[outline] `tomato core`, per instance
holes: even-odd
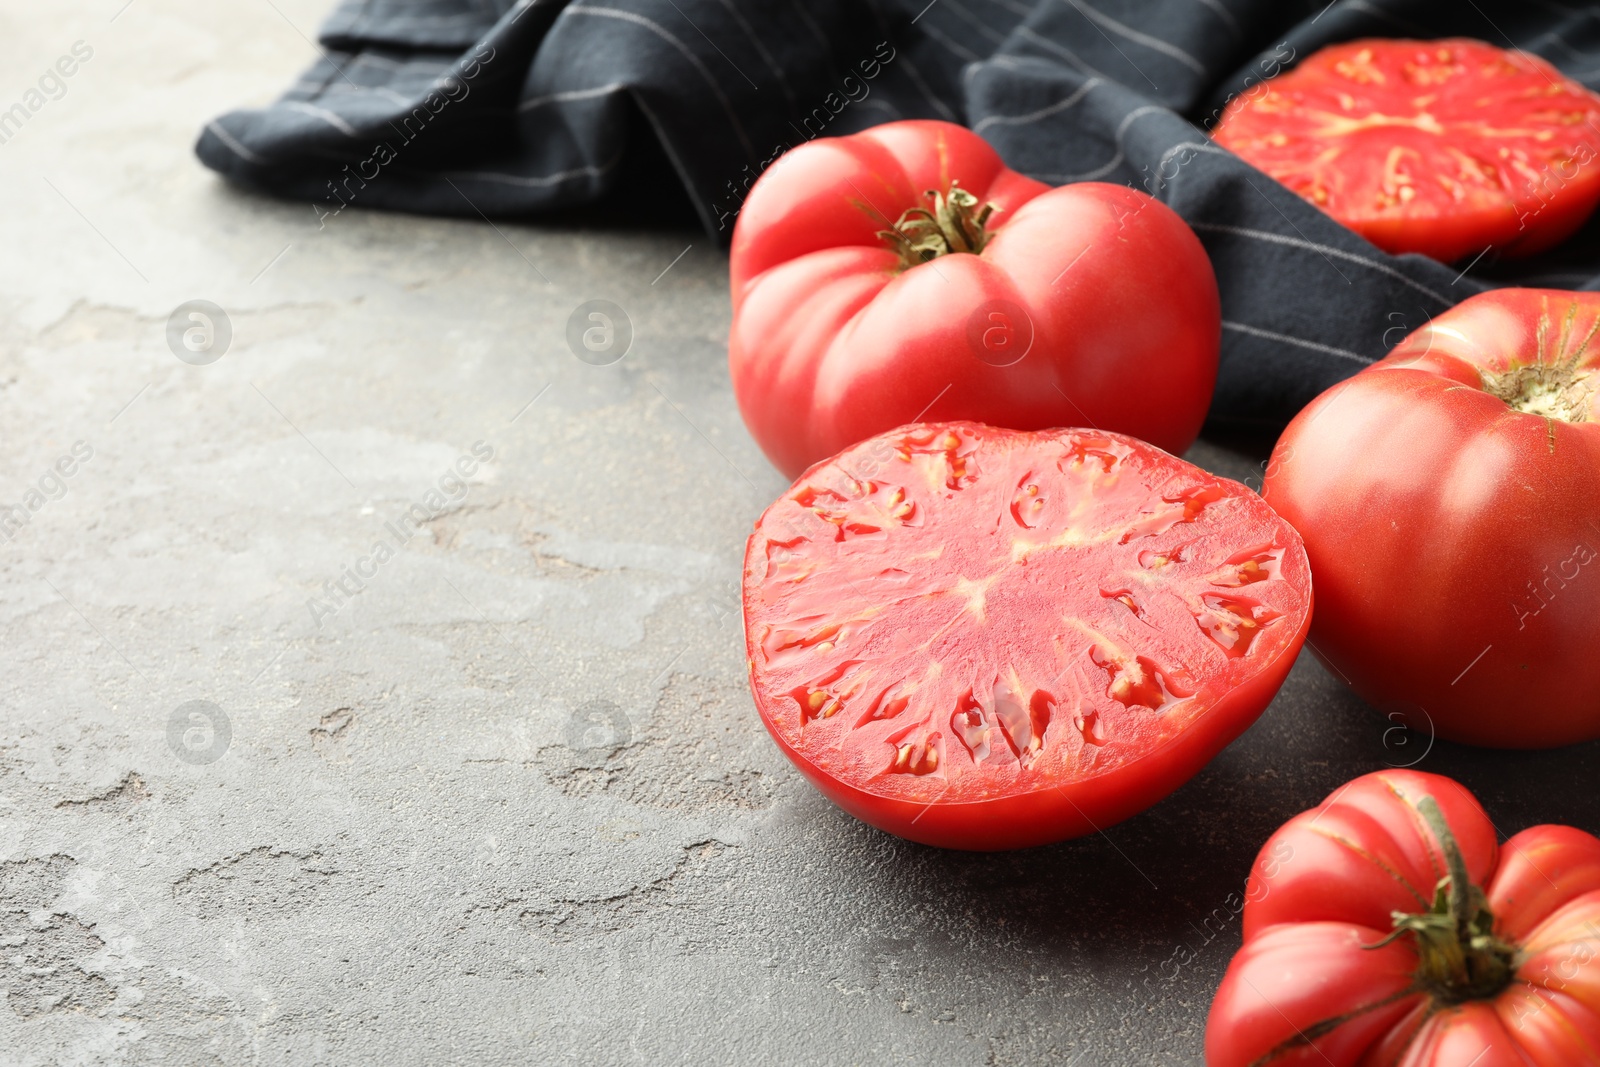
[[[976,196],[952,182],[949,191],[928,190],[924,194],[933,205],[933,210],[917,205],[904,211],[891,229],[877,232],[900,257],[902,271],[944,255],[955,253],[981,253],[991,235],[984,226],[998,206],[991,202],[980,202]]]
[[[1435,1001],[1447,1005],[1495,997],[1511,983],[1514,974],[1517,948],[1494,934],[1494,919],[1482,888],[1471,883],[1463,855],[1434,797],[1424,796],[1417,806],[1441,846],[1449,873],[1437,884],[1433,906],[1425,913],[1393,912],[1394,933],[1369,948],[1378,948],[1409,933],[1414,937],[1419,963],[1416,976],[1417,988],[1428,993]]]
[[[1518,411],[1571,423],[1590,422],[1598,383],[1594,369],[1580,369],[1575,365],[1582,354],[1581,348],[1571,359],[1555,364],[1537,363],[1514,366],[1499,374],[1487,371],[1481,372],[1485,390]]]

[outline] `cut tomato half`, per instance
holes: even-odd
[[[1600,200],[1600,98],[1538,57],[1467,39],[1436,40],[1361,40],[1322,49],[1288,72],[1245,92],[1226,108],[1213,133],[1214,139],[1389,253],[1417,252],[1448,262],[1496,248],[1510,256],[1527,255],[1553,246],[1579,228]]]
[[[880,829],[928,844],[970,849],[1021,848],[1090,833],[1146,808],[1180,785],[1259,717],[1281,684],[1305,637],[1313,604],[1310,575],[1299,535],[1251,491],[1128,436],[1089,430],[1015,431],[961,422],[907,426],[869,439],[808,470],[759,520],[747,548],[743,582],[746,637],[754,699],[771,736],[809,780],[844,809]]]

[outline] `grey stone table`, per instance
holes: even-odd
[[[1464,778],[1507,831],[1544,819],[1597,827],[1594,747],[1536,756],[1477,753],[1395,733],[1307,657],[1257,727],[1169,801],[1097,838],[1010,855],[956,855],[907,844],[855,823],[807,788],[766,739],[747,696],[736,611],[740,549],[751,522],[783,485],[741,428],[724,369],[726,259],[695,232],[572,222],[498,226],[347,211],[320,227],[312,210],[231,191],[194,163],[189,146],[199,126],[224,106],[267,99],[308,62],[323,0],[69,0],[0,11],[5,99],[28,111],[0,147],[8,252],[0,262],[0,505],[28,518],[0,537],[0,1063],[31,1064],[676,1063],[1197,1064],[1209,996],[1240,934],[1234,903],[1254,850],[1275,825],[1359,772],[1410,761]],[[577,360],[565,341],[568,315],[592,298],[624,307],[636,333],[625,359],[603,367]],[[197,298],[214,302],[212,348],[180,361],[168,343],[169,315]],[[1202,443],[1193,459],[1248,478],[1259,458]],[[79,41],[89,57],[27,94]]]

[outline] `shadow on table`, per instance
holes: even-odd
[[[1025,972],[1079,973],[1087,963],[1098,988],[1145,988],[1152,994],[1200,997],[1203,1005],[1240,939],[1239,910],[1246,876],[1262,843],[1288,817],[1315,806],[1354,776],[1403,765],[1456,778],[1481,799],[1504,837],[1540,822],[1561,822],[1600,832],[1600,791],[1592,788],[1600,765],[1600,742],[1543,752],[1513,752],[1470,748],[1411,734],[1368,707],[1305,653],[1264,718],[1190,782],[1147,812],[1084,839],[1010,853],[963,853],[912,844],[864,827],[837,810],[817,837],[855,837],[839,877],[870,898],[889,902],[901,932],[873,930],[860,952],[915,951],[926,962],[978,952],[1027,960]]]

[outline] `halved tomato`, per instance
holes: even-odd
[[[1469,40],[1359,40],[1322,49],[1291,70],[1234,99],[1213,132],[1214,139],[1390,253],[1417,252],[1448,262],[1495,247],[1510,256],[1528,255],[1557,244],[1580,226],[1600,200],[1600,98],[1538,57]]]
[[[1259,717],[1278,689],[1304,640],[1312,608],[1311,580],[1300,536],[1253,492],[1128,436],[1092,430],[1016,431],[960,422],[910,425],[867,440],[808,470],[764,513],[748,543],[743,582],[746,640],[755,702],[771,735],[806,777],[836,804],[874,826],[923,843],[981,851],[1030,846],[1093,832],[1143,810],[1180,785]]]

